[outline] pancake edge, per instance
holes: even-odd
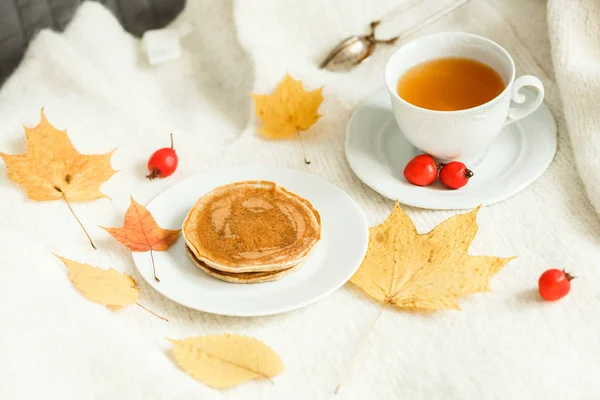
[[[303,264],[302,262],[289,268],[278,271],[273,271],[271,275],[253,278],[244,279],[239,277],[235,277],[233,273],[229,273],[232,275],[227,275],[219,273],[220,271],[209,267],[197,259],[191,250],[186,245],[186,252],[195,266],[211,277],[230,283],[239,284],[250,284],[270,282],[278,280],[299,269]],[[260,273],[265,273],[265,271],[261,271]]]

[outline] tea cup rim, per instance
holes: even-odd
[[[516,68],[513,59],[506,49],[494,41],[483,36],[466,32],[452,31],[440,32],[426,35],[415,38],[403,44],[391,54],[386,63],[384,70],[384,78],[386,87],[391,96],[405,105],[423,112],[435,115],[458,115],[471,113],[479,111],[491,106],[496,103],[511,90],[516,76]],[[499,50],[506,58],[510,62],[511,71],[510,78],[502,92],[492,99],[487,102],[474,107],[460,110],[447,111],[439,110],[434,110],[421,107],[408,102],[398,95],[396,87],[390,87],[390,79],[388,79],[390,63],[396,54],[410,45],[415,46],[419,41],[423,41],[437,36],[461,36],[480,40]]]

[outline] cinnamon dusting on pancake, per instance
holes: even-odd
[[[212,253],[224,255],[219,259],[223,261],[244,258],[259,258],[261,252],[270,252],[275,249],[281,249],[292,245],[304,235],[306,228],[305,218],[293,209],[289,209],[282,195],[273,188],[267,194],[265,190],[255,189],[246,190],[242,193],[225,193],[215,199],[215,203],[209,204],[197,220],[197,236],[205,249]]]

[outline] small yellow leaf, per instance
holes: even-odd
[[[105,305],[111,310],[115,311],[125,305],[133,304],[137,302],[139,295],[139,289],[136,282],[130,275],[111,269],[106,270],[71,260],[55,255],[58,258],[64,263],[69,272],[68,276],[74,287],[88,299],[94,302]]]
[[[250,337],[234,334],[223,334],[192,337],[180,340],[169,339],[173,344],[173,351],[177,365],[195,379],[215,388],[229,388],[258,377],[269,379],[281,373],[284,368],[283,362],[277,354],[260,340]]]
[[[69,139],[66,132],[58,130],[47,121],[42,108],[40,124],[33,128],[25,128],[28,149],[25,154],[12,155],[0,152],[0,156],[6,165],[9,178],[23,187],[31,199],[39,201],[55,200],[64,198],[69,201],[78,202],[95,200],[106,196],[100,192],[99,187],[116,172],[111,166],[110,161],[113,152],[97,155],[83,155],[76,150]]]
[[[322,88],[308,92],[304,90],[301,81],[294,80],[288,73],[285,78],[280,82],[275,92],[270,95],[251,94],[255,104],[256,115],[263,122],[263,126],[259,131],[263,136],[273,139],[289,137],[294,135],[299,131],[303,131],[309,129],[320,117],[318,110],[323,99],[322,92]]]
[[[443,222],[427,234],[419,234],[408,216],[397,201],[393,212],[381,225],[370,228],[369,244],[367,253],[361,265],[350,281],[376,300],[402,308],[427,310],[458,309],[457,297],[490,290],[488,284],[492,276],[513,259],[488,256],[469,256],[468,249],[478,230],[476,216],[479,208],[466,214],[456,215]]]

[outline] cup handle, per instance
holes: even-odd
[[[524,75],[516,79],[512,87],[511,100],[521,106],[510,107],[507,118],[504,125],[508,125],[521,119],[531,114],[542,104],[544,97],[544,88],[542,82],[537,77],[530,75]],[[526,96],[519,91],[526,86],[530,86],[536,88],[537,92],[536,98],[527,104],[525,104],[526,100]]]

